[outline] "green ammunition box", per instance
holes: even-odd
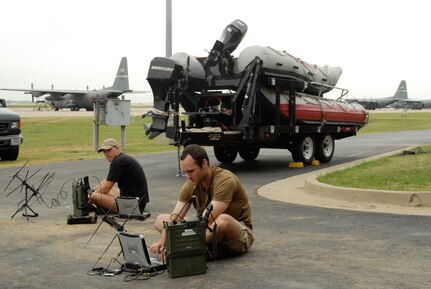
[[[164,224],[166,231],[166,252],[168,273],[169,277],[173,278],[201,274],[206,273],[206,256],[205,233],[206,227],[204,223],[200,221],[192,221],[190,222],[183,222],[175,225],[165,222]]]

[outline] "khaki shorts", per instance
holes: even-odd
[[[238,253],[246,253],[252,245],[254,241],[254,237],[251,229],[247,228],[243,222],[241,222],[240,221],[241,229],[236,239],[221,242],[221,244],[225,245],[226,246],[231,250]]]

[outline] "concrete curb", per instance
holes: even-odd
[[[343,164],[324,169],[314,172],[296,176],[271,183],[261,187],[257,191],[258,195],[274,200],[290,203],[348,210],[380,212],[399,214],[424,215],[431,215],[431,192],[420,192],[398,191],[382,190],[360,189],[334,186],[322,183],[317,180],[318,177],[331,172],[354,166],[358,164],[401,153],[405,150],[412,149],[418,146],[406,148]]]
[[[305,179],[305,192],[309,194],[317,194],[322,197],[333,198],[350,202],[377,203],[390,205],[407,206],[422,206],[431,207],[431,192],[420,192],[398,191],[382,190],[362,189],[334,186],[322,183],[317,180],[318,175]]]

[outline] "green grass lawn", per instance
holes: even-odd
[[[353,167],[342,170],[329,173],[318,178],[321,182],[337,186],[357,188],[386,190],[403,191],[431,191],[431,144],[414,150],[419,153],[411,155],[401,153],[391,156],[368,162],[363,163]]]
[[[20,166],[28,161],[33,164],[56,162],[71,160],[78,160],[104,157],[93,150],[93,117],[48,117],[46,118],[22,118],[23,126],[22,133],[24,137],[24,142],[20,147],[20,153],[17,161],[0,161],[0,168],[10,166]],[[133,118],[131,125],[126,127],[126,152],[131,155],[155,152],[171,151],[177,148],[168,144],[166,138],[158,138],[151,140],[145,135],[142,118],[137,116]],[[119,126],[111,126],[101,125],[100,127],[99,144],[106,138],[111,137],[116,138],[121,144],[121,130]]]
[[[318,178],[319,181],[336,186],[341,186],[357,188],[389,190],[402,191],[431,191],[431,146],[426,146],[421,148],[423,153],[412,155],[397,155],[380,159],[375,161],[364,163],[354,167],[339,171],[333,172]],[[407,130],[414,130],[431,129],[431,112],[417,111],[416,112],[408,111],[405,116],[402,111],[390,112],[382,112],[374,111],[370,113],[369,125],[359,131],[359,134],[400,131]]]
[[[360,130],[359,134],[371,133],[390,132],[397,131],[414,130],[431,129],[431,112],[419,111],[410,111],[404,116],[402,110],[399,110],[394,112],[384,112],[374,111],[370,112],[369,117],[369,124],[365,127]]]

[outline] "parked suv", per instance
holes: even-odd
[[[23,137],[21,134],[22,123],[20,117],[17,113],[10,110],[6,108],[6,102],[4,99],[0,99],[0,160],[16,160],[19,154],[19,145],[21,145],[23,141]]]

